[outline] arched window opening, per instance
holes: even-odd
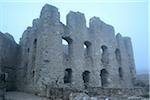
[[[34,48],[38,47],[37,46],[37,39],[34,39],[33,45],[34,43]]]
[[[108,49],[107,46],[103,45],[101,46],[102,52],[108,51],[106,50]]]
[[[28,62],[26,62],[24,66],[24,77],[26,77],[28,70]]]
[[[85,88],[87,88],[89,84],[90,78],[90,72],[88,71],[84,71],[82,74],[82,76]]]
[[[121,65],[121,54],[119,49],[117,48],[115,51],[115,53],[116,59],[119,65]]]
[[[69,55],[69,51],[68,42],[66,40],[62,39],[63,51],[65,55]]]
[[[64,81],[64,83],[71,83],[72,81],[72,69],[69,68],[65,70]]]
[[[106,69],[102,69],[100,73],[101,79],[102,88],[103,87],[107,87],[108,85],[108,73]]]
[[[102,55],[101,62],[104,64],[109,64],[109,55],[107,46],[103,45],[101,47],[101,51]]]
[[[33,69],[32,73],[32,77],[36,76],[35,75],[35,71]]]
[[[35,61],[36,53],[37,43],[37,39],[34,39],[33,44],[33,54],[32,58],[33,60],[33,64]]]
[[[83,79],[84,83],[89,83],[90,77],[90,72],[88,71],[84,71],[82,74]]]
[[[6,82],[6,81],[8,77],[8,73],[1,72],[3,73],[0,74],[0,81]]]
[[[27,50],[28,54],[30,51],[30,49],[28,47]]]
[[[84,44],[84,52],[85,56],[90,56],[91,54],[91,43],[89,41],[85,41]]]
[[[62,38],[63,52],[66,56],[69,56],[72,52],[72,39],[68,38],[70,37],[64,37],[66,38]]]
[[[119,74],[119,76],[122,80],[123,76],[123,72],[121,67],[120,66],[118,70]]]

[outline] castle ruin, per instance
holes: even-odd
[[[130,88],[134,87],[135,75],[135,67],[131,39],[128,37],[123,37],[119,32],[116,36],[113,26],[107,24],[102,21],[97,17],[91,18],[89,22],[89,27],[86,26],[86,22],[85,17],[83,13],[70,11],[66,18],[66,26],[60,20],[60,15],[57,8],[53,6],[46,4],[42,9],[41,13],[39,18],[33,20],[32,26],[27,28],[24,32],[20,40],[20,43],[18,44],[14,41],[13,37],[7,33],[6,34],[0,33],[0,67],[1,79],[7,78],[6,83],[7,87],[5,88],[8,90],[16,90],[25,91],[33,93],[37,93],[42,95],[46,95],[47,87],[70,87],[74,89],[84,89],[90,87],[126,88]],[[67,41],[64,45],[63,41]]]

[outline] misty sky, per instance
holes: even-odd
[[[23,32],[27,27],[28,26],[32,26],[32,20],[39,17],[40,11],[43,6],[47,3],[55,6],[60,9],[59,10],[61,16],[61,20],[65,25],[66,21],[66,17],[67,13],[71,10],[74,11],[78,11],[84,13],[87,21],[87,27],[88,25],[89,19],[94,16],[100,17],[101,20],[108,24],[113,25],[115,29],[115,33],[120,33],[124,36],[128,36],[132,38],[133,47],[134,51],[135,61],[137,68],[137,72],[140,73],[148,72],[148,19],[148,5],[147,0],[107,0],[103,1],[99,0],[68,0],[56,0],[46,0],[42,0],[37,2],[37,0],[27,0],[20,2],[22,1],[17,0],[9,2],[6,0],[0,0],[0,31],[4,33],[7,32],[13,35],[18,44],[18,42]]]

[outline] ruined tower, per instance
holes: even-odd
[[[89,27],[86,26],[86,21],[85,17],[83,13],[70,11],[66,18],[68,24],[64,25],[60,20],[60,15],[57,8],[53,6],[46,4],[42,9],[41,13],[39,18],[33,20],[32,26],[27,28],[24,32],[20,41],[19,45],[15,44],[20,48],[14,47],[21,52],[19,53],[12,53],[20,58],[15,75],[17,76],[15,85],[16,85],[18,90],[22,90],[34,93],[45,95],[47,87],[69,87],[77,89],[82,89],[90,87],[101,87],[120,88],[133,87],[135,78],[135,67],[131,39],[128,37],[123,37],[119,32],[116,36],[113,26],[107,24],[102,21],[97,17],[91,18],[89,22]],[[64,40],[68,44],[62,44]],[[4,46],[0,46],[0,48]]]

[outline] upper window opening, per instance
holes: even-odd
[[[30,51],[29,47],[27,50],[28,54]]]
[[[66,38],[62,38],[63,51],[66,56],[67,54],[67,56],[71,54],[72,52],[72,39],[68,38],[70,37],[64,37]]]
[[[115,51],[116,58],[117,62],[121,65],[121,54],[119,49],[117,48]]]
[[[84,44],[84,50],[85,56],[90,56],[91,54],[91,43],[89,41],[85,41]]]
[[[68,55],[69,54],[69,50],[68,43],[66,40],[62,39],[63,48],[64,54]]]
[[[102,56],[101,60],[103,64],[108,64],[109,62],[109,55],[107,46],[103,45],[102,44],[101,49]]]
[[[38,47],[37,46],[37,39],[34,39],[33,45],[34,43],[34,48]]]

